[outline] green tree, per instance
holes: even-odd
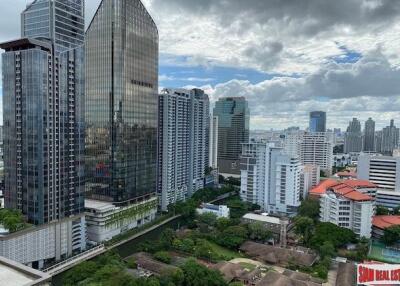
[[[377,206],[376,209],[376,215],[389,215],[389,209],[383,206]]]
[[[255,222],[257,223],[250,223],[248,226],[249,233],[249,237],[254,240],[261,241],[263,242],[271,238],[272,236],[272,232],[268,230],[264,224],[260,222]]]
[[[185,277],[183,285],[188,286],[227,286],[227,284],[220,273],[214,270],[211,270],[204,266],[199,264],[194,260],[190,259],[181,267],[183,271]]]
[[[184,280],[185,279],[184,274],[182,270],[178,268],[179,269],[173,270],[166,270],[163,274],[162,272],[159,281],[160,279],[160,285],[163,286],[183,286]]]
[[[327,241],[331,242],[335,249],[348,243],[353,243],[357,241],[356,236],[354,232],[350,230],[336,225],[331,223],[324,222],[316,225],[315,232],[311,240],[310,244],[313,248],[317,249]]]
[[[164,251],[159,251],[154,254],[154,258],[159,261],[167,264],[170,264],[172,259],[170,254],[168,252]]]
[[[194,255],[198,258],[202,258],[207,259],[211,261],[216,259],[216,254],[214,253],[211,245],[207,240],[203,239],[199,239],[196,241],[196,245],[194,249]]]
[[[329,258],[334,256],[335,254],[335,249],[332,243],[333,242],[327,241],[326,242],[325,241],[321,247],[320,247],[319,251],[321,258],[329,257]]]
[[[389,227],[384,230],[384,234],[382,238],[382,241],[384,244],[389,246],[394,244],[400,240],[400,227],[399,225],[395,225]]]
[[[320,208],[319,201],[314,199],[306,198],[308,199],[306,199],[302,201],[298,211],[298,215],[301,216],[308,217],[316,221],[319,219]]]
[[[393,210],[393,215],[400,215],[400,206],[399,206],[395,208]]]
[[[205,213],[198,215],[197,218],[199,222],[206,224],[210,226],[215,226],[217,221],[217,216],[213,213]]]
[[[95,273],[97,269],[97,266],[95,262],[91,261],[86,261],[79,264],[70,270],[68,270],[63,278],[63,285],[69,286],[76,285],[80,282],[86,279]]]
[[[312,235],[315,227],[313,219],[309,217],[300,216],[295,219],[295,233],[301,235],[303,238],[303,240],[307,245]]]
[[[216,227],[219,231],[223,231],[228,227],[232,225],[232,220],[228,218],[222,217],[218,219],[216,223]]]
[[[172,246],[173,242],[176,237],[176,233],[173,229],[167,228],[161,234],[159,240],[159,244],[162,250],[169,250]]]
[[[237,249],[248,237],[247,229],[245,227],[241,226],[230,226],[221,233],[218,235],[217,240],[218,244],[233,249]]]
[[[135,259],[134,257],[130,257],[127,261],[127,264],[128,268],[135,269],[137,268],[137,264]]]

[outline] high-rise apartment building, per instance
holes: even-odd
[[[125,220],[109,222],[109,227],[116,227],[115,234],[133,225],[139,225],[154,218],[157,205],[153,199],[156,195],[158,100],[158,30],[153,20],[140,0],[102,0],[98,9],[86,32],[86,103],[85,107],[86,121],[86,162],[86,194],[89,199],[111,202],[113,205],[130,214]],[[96,226],[88,223],[89,231]],[[106,237],[101,234],[92,237]],[[91,206],[97,206],[92,201]]]
[[[363,154],[361,154],[358,159],[357,170],[357,175],[358,179],[367,180],[377,185],[380,189],[384,189],[392,191],[400,191],[400,157],[384,156],[378,156]]]
[[[300,131],[296,132],[290,132],[285,135],[284,145],[285,153],[293,157],[297,157],[298,156],[302,165],[316,165],[329,176],[332,172],[333,160],[333,133],[327,132],[309,132]]]
[[[364,138],[363,151],[370,152],[374,152],[375,150],[375,121],[372,120],[372,118],[369,118],[365,123],[364,134]]]
[[[288,215],[295,215],[300,204],[300,170],[301,168],[299,160],[283,153],[283,148],[275,147],[273,143],[257,142],[243,143],[243,149],[241,157],[241,186],[240,195],[242,200],[250,203],[259,205],[264,211]]]
[[[305,166],[301,166],[300,179],[300,195],[302,199],[306,198],[308,196],[308,192],[314,187],[318,185],[320,182],[320,167],[317,165],[303,165]]]
[[[199,90],[169,89],[164,89],[159,96],[159,120],[158,143],[158,176],[157,191],[159,198],[159,203],[163,211],[166,211],[169,204],[184,200],[197,190],[203,187],[204,182],[205,170],[209,166],[208,153],[209,152],[207,143],[209,134],[209,101],[208,96]]]
[[[4,153],[5,171],[5,207],[20,210],[30,223],[34,224],[44,231],[41,235],[37,228],[29,232],[32,241],[43,241],[47,246],[27,257],[17,256],[18,261],[42,267],[47,260],[58,259],[85,248],[84,189],[84,62],[83,32],[84,20],[84,2],[80,1],[37,0],[28,5],[22,14],[22,39],[4,43],[0,47],[6,51],[2,56],[3,84]],[[35,244],[18,244],[17,253],[24,253],[26,247],[36,248]],[[74,30],[67,37],[61,35],[68,30]],[[13,237],[7,238],[3,241],[13,241]],[[60,21],[61,14],[64,20]],[[45,231],[48,235],[42,236]]]
[[[210,149],[209,153],[210,155],[210,159],[209,166],[213,168],[213,169],[217,169],[218,167],[218,117],[216,116],[211,116],[210,119],[210,139],[209,143],[210,145]]]
[[[240,164],[241,144],[249,142],[249,128],[250,114],[247,101],[244,97],[229,97],[227,98],[221,98],[216,102],[213,114],[214,116],[218,117],[218,165],[220,173],[231,175],[240,175]]]
[[[326,112],[320,111],[313,111],[311,112],[310,112],[309,131],[312,132],[326,132]]]
[[[390,122],[390,125],[384,128],[383,127],[382,134],[381,153],[385,154],[386,155],[392,155],[394,149],[398,148],[399,144],[399,128],[398,128],[394,125],[394,121],[393,118]]]
[[[357,152],[361,152],[362,150],[362,138],[361,125],[360,121],[356,118],[353,118],[353,120],[349,122],[349,125],[346,132],[345,137],[344,152],[346,153]]]

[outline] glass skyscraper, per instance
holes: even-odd
[[[320,111],[312,111],[314,112],[310,112],[309,131],[312,132],[326,132],[326,112]]]
[[[84,156],[84,68],[83,27],[84,5],[83,1],[71,0],[38,0],[30,4],[22,14],[22,39],[1,44],[0,47],[6,51],[2,56],[3,64],[3,106],[5,181],[5,207],[20,209],[30,223],[39,225],[79,215],[84,212]],[[64,32],[56,32],[65,29],[66,24],[75,34],[69,34],[68,40],[62,41]]]
[[[57,52],[63,51],[81,46],[84,44],[84,31],[85,27],[84,20],[84,0],[37,0],[30,3],[21,15],[21,31],[22,37],[31,38],[41,38],[52,39]]]
[[[230,97],[226,98],[221,98],[216,102],[213,115],[218,117],[218,164],[219,172],[222,173],[236,175],[240,175],[240,155],[242,151],[242,143],[248,143],[249,139],[249,132],[250,114],[248,106],[248,103],[244,97]]]
[[[100,5],[87,31],[86,38],[86,172],[87,178],[86,193],[89,198],[119,203],[134,203],[154,196],[156,191],[157,124],[158,115],[158,30],[153,20],[143,5],[139,0],[103,0]]]

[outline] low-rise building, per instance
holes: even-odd
[[[38,226],[34,226],[12,233],[3,233],[0,237],[0,256],[2,256],[37,269],[42,269],[46,263],[50,263],[62,260],[86,249],[86,242],[85,229],[86,227],[84,214],[79,216],[62,220],[55,222]]]
[[[87,234],[89,242],[101,243],[99,242],[107,241],[120,234],[128,230],[141,226],[154,220],[157,212],[157,197],[152,197],[148,200],[140,201],[134,204],[130,204],[126,206],[119,206],[113,203],[88,199],[85,200],[85,210],[87,226]]]
[[[372,237],[379,239],[383,237],[385,229],[392,226],[400,225],[400,216],[382,215],[378,216],[374,216],[372,220]]]
[[[371,238],[372,217],[374,213],[374,199],[369,195],[361,193],[354,188],[342,183],[340,183],[327,189],[325,193],[320,196],[320,221],[332,223],[341,227],[347,228],[353,231],[357,236]]]
[[[230,209],[225,205],[215,205],[207,203],[203,203],[200,208],[197,208],[197,213],[200,214],[211,213],[215,214],[218,218],[225,217],[225,218],[229,218],[230,213]]]

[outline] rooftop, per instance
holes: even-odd
[[[267,223],[276,224],[280,224],[280,219],[276,217],[269,216],[256,214],[250,213],[243,215],[243,219],[246,219],[258,221]]]
[[[17,262],[12,261],[6,258],[0,256],[0,281],[7,281],[6,284],[8,286],[17,286],[40,285],[51,285],[46,283],[51,280],[50,276],[42,272],[33,269],[23,265]]]
[[[327,179],[311,190],[309,194],[316,196],[320,196],[324,194],[329,190],[333,191],[335,193],[345,197],[352,200],[359,201],[366,201],[373,199],[369,196],[364,194],[358,191],[358,189],[371,188],[377,188],[376,185],[366,180],[353,180],[351,179],[342,181],[342,182],[331,179]]]
[[[384,229],[394,225],[400,225],[400,216],[382,215],[380,216],[374,216],[372,219],[372,225],[375,227],[382,229]]]
[[[100,201],[89,199],[85,199],[85,208],[99,210],[101,211],[102,210],[114,209],[115,207],[112,203],[108,202]]]

